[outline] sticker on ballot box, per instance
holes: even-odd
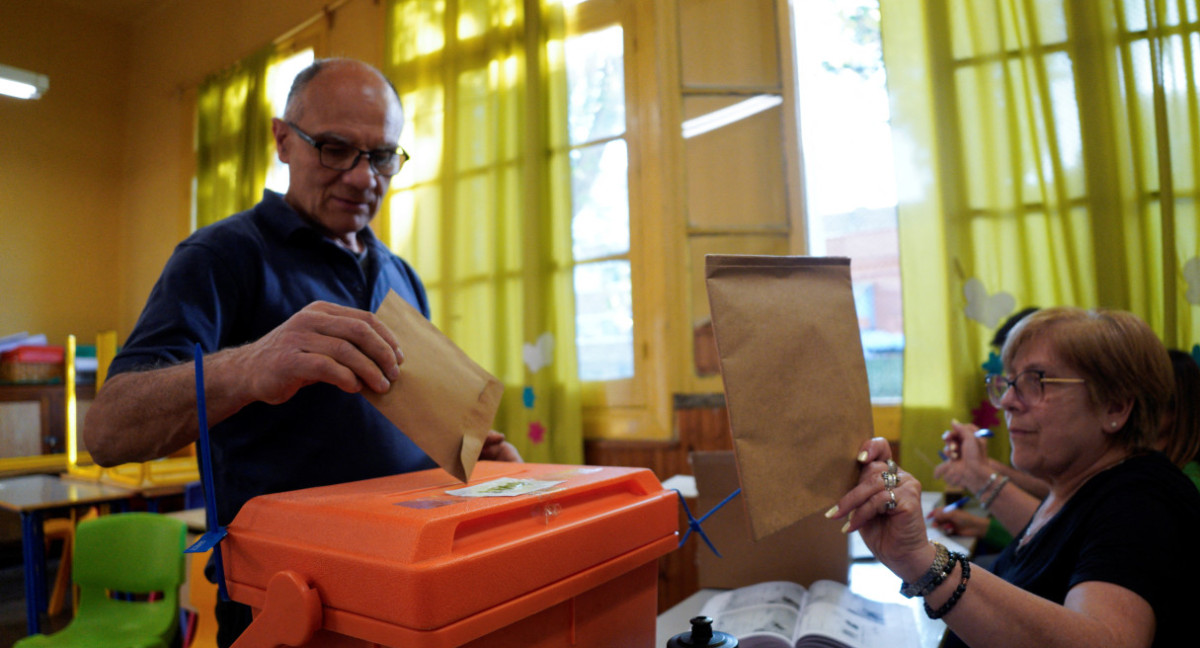
[[[445,491],[447,494],[462,497],[507,497],[528,494],[548,489],[564,482],[562,481],[554,481],[510,478],[504,477],[459,489]]]

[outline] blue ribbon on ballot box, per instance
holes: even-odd
[[[218,523],[208,427],[207,423],[203,368],[203,355],[201,346],[198,342],[195,346],[195,374],[199,428],[199,447],[201,470],[206,516],[206,531],[198,540],[185,550],[185,553],[203,553],[212,549],[216,583],[220,600],[225,601],[229,600],[226,588],[219,542],[227,535],[227,529]]]
[[[690,510],[682,493],[677,489],[673,489],[676,493],[688,519],[688,528],[680,542],[677,548],[681,548],[685,543],[693,531],[702,539],[718,558],[722,557],[720,553],[713,544],[702,528],[701,524],[727,503],[740,494],[742,488],[738,488],[729,495],[699,519],[695,518]]]

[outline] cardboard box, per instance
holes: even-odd
[[[279,636],[266,637],[259,619],[281,618],[280,634],[311,626],[299,636],[305,646],[483,647],[622,646],[645,648],[656,641],[657,559],[677,546],[678,499],[646,469],[482,462],[477,464],[470,485],[491,484],[500,479],[562,481],[548,490],[511,497],[458,497],[446,492],[464,486],[441,469],[259,497],[247,503],[232,523],[221,545],[230,597],[257,610],[246,645],[274,645]]]
[[[63,380],[64,347],[52,345],[25,345],[0,353],[0,382],[13,383],[57,383]]]
[[[702,588],[736,588],[764,581],[783,580],[796,582],[807,587],[815,580],[826,579],[847,583],[850,559],[848,537],[839,530],[843,522],[825,519],[821,514],[810,516],[758,542],[754,542],[743,499],[739,495],[706,520],[702,526],[722,557],[718,558],[706,545],[697,548],[698,585]],[[697,506],[693,514],[698,517],[708,512],[739,487],[736,462],[733,451],[692,452],[691,459],[698,489]]]

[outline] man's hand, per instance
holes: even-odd
[[[493,430],[489,432],[484,442],[480,457],[481,460],[488,460],[514,462],[521,463],[523,461],[514,445],[506,441],[504,434]]]
[[[298,312],[281,325],[258,340],[237,350],[237,361],[246,376],[247,393],[253,400],[276,404],[288,401],[301,387],[320,382],[332,384],[349,393],[358,393],[365,387],[377,392],[386,392],[398,377],[403,356],[391,331],[373,313],[326,302],[314,302]]]

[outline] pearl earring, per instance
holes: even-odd
[[[1113,421],[1110,423],[1111,427],[1115,428],[1118,426],[1118,422],[1117,421]]]

